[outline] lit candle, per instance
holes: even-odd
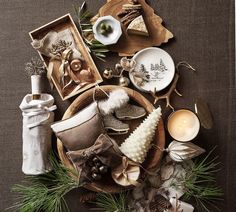
[[[200,129],[200,122],[198,118],[193,112],[189,110],[182,109],[174,112],[169,116],[167,126],[169,133],[175,140],[182,142],[186,142],[194,139],[197,135]]]

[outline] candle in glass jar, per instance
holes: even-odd
[[[169,116],[168,121],[167,127],[170,135],[176,140],[182,142],[186,142],[194,139],[197,135],[200,129],[200,123],[198,118],[192,111],[183,109],[182,110],[178,110],[174,112]]]

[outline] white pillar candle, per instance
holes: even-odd
[[[175,140],[182,142],[186,142],[194,139],[197,135],[200,129],[200,123],[198,118],[193,112],[189,110],[182,109],[174,112],[169,116],[168,121],[167,127],[170,134]]]
[[[32,75],[31,78],[31,88],[32,94],[41,94],[41,82],[40,84],[41,76],[39,75]]]

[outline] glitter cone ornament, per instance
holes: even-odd
[[[122,153],[132,160],[139,163],[143,163],[147,154],[148,151],[151,145],[151,143],[155,134],[158,123],[161,116],[161,108],[159,107],[156,109],[151,113],[149,115],[139,126],[139,127],[135,129],[125,141],[121,144],[120,149]]]

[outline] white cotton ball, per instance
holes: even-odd
[[[103,115],[107,115],[113,113],[115,109],[121,108],[122,107],[126,104],[127,104],[129,100],[129,96],[128,95],[124,89],[118,89],[113,91],[109,94],[109,98],[107,100],[101,101],[98,102],[98,106],[100,110]]]

